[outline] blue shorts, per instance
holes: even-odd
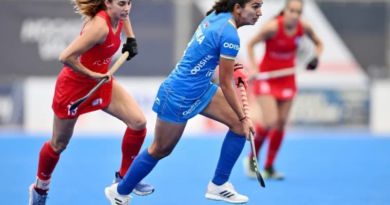
[[[190,119],[194,117],[198,114],[209,104],[217,90],[218,86],[212,83],[208,87],[203,94],[195,98],[188,98],[185,96],[176,92],[169,84],[164,81],[160,86],[155,101],[153,105],[153,111],[156,112],[158,117],[163,120],[167,122],[180,124],[185,123]]]

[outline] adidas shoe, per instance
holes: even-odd
[[[120,195],[117,190],[118,184],[119,183],[116,183],[106,188],[105,189],[105,194],[108,200],[110,201],[111,205],[128,205],[130,204],[131,196],[129,195]]]
[[[238,204],[242,204],[247,203],[249,199],[246,196],[238,194],[235,190],[233,186],[230,182],[227,182],[219,186],[210,181],[208,186],[206,195],[205,196],[207,199],[221,201],[225,201],[231,203]]]
[[[264,171],[261,173],[262,175],[265,179],[282,180],[284,179],[284,175],[280,173],[278,173],[272,166],[270,167],[265,167]]]
[[[48,198],[47,194],[40,194],[35,190],[34,185],[33,183],[29,188],[29,205],[46,205],[46,199]]]
[[[143,182],[139,182],[133,190],[132,192],[137,195],[141,196],[145,196],[153,193],[154,191],[154,187],[149,184]],[[122,179],[119,174],[119,172],[116,172],[115,175],[115,179],[114,177],[113,183],[119,183]]]

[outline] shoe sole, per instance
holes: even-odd
[[[146,196],[152,194],[154,192],[154,188],[152,191],[148,192],[141,192],[134,189],[132,192],[133,193],[139,196]]]
[[[138,191],[135,189],[133,189],[132,193],[133,193],[139,196],[146,196],[151,194],[154,193],[154,188],[152,191],[146,192],[142,192]],[[114,178],[113,183],[113,184],[118,183],[120,182],[118,180],[117,182]]]
[[[280,181],[284,180],[284,176],[274,177],[268,175],[267,173],[263,172],[261,173],[264,179],[269,180]]]
[[[268,177],[264,177],[265,180],[271,180],[278,181],[282,181],[285,179],[283,178],[278,178]]]
[[[233,201],[223,197],[216,195],[208,193],[206,193],[205,197],[210,200],[219,201],[223,201],[233,204],[244,204],[248,202],[249,201]]]

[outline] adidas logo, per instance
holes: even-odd
[[[225,190],[225,191],[219,193],[220,195],[225,197],[229,198],[235,195],[235,194],[230,192],[230,191]]]
[[[115,203],[118,205],[123,205],[123,202],[120,200],[116,198],[115,199]]]

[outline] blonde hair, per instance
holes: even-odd
[[[86,18],[88,19],[94,17],[98,12],[102,10],[106,10],[105,0],[71,0],[71,2],[75,4],[74,9],[75,9],[75,13],[82,15],[82,18]],[[112,2],[112,0],[107,0],[110,2]]]

